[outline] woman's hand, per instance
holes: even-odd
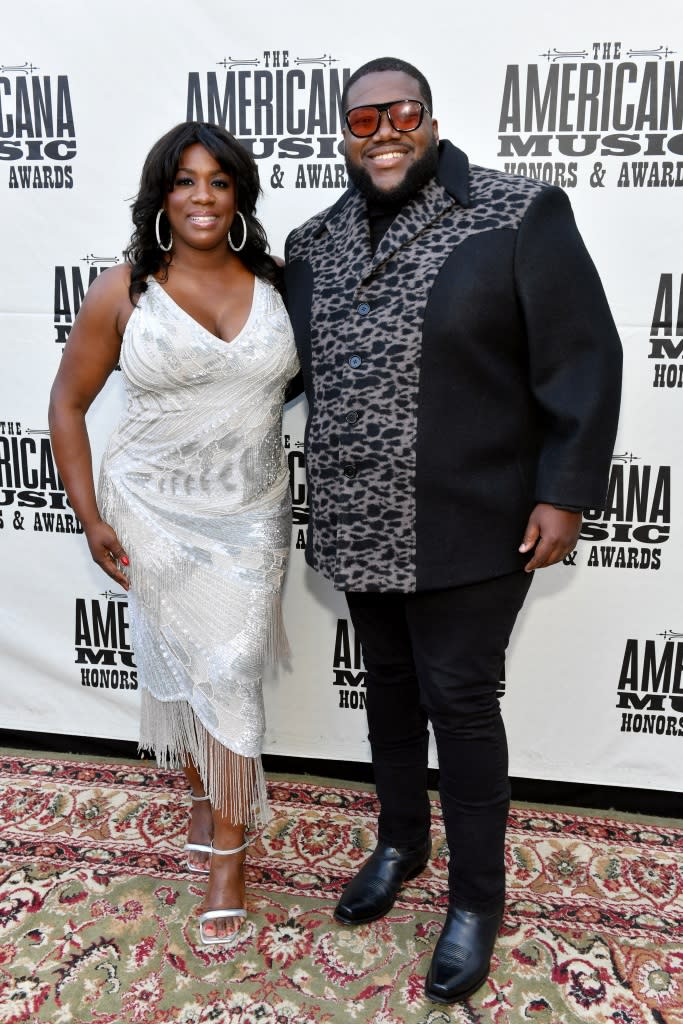
[[[83,527],[93,559],[108,576],[127,591],[130,585],[129,581],[122,568],[129,566],[129,559],[114,530],[103,520],[99,519],[88,527]]]

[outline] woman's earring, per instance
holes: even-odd
[[[236,211],[235,216],[241,219],[243,230],[243,238],[239,246],[235,246],[231,237],[231,230],[228,234],[228,241],[231,248],[235,253],[239,252],[243,249],[247,239],[247,227],[245,219],[243,215],[240,211]]]
[[[169,230],[169,240],[168,245],[164,245],[161,240],[160,231],[160,221],[161,217],[164,212],[163,208],[160,208],[157,214],[155,225],[156,239],[159,247],[162,251],[167,252],[172,248],[173,240],[172,232]]]

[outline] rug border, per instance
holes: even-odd
[[[554,814],[566,814],[575,819],[598,819],[608,822],[639,824],[645,827],[650,825],[681,832],[681,838],[683,843],[683,818],[638,814],[610,809],[575,807],[571,805],[553,804],[513,800],[511,806],[514,810],[546,812]],[[73,766],[84,763],[98,765],[105,769],[115,770],[127,765],[145,771],[158,771],[163,775],[174,776],[178,774],[167,769],[157,769],[153,760],[143,755],[138,758],[115,757],[111,756],[105,759],[92,754],[68,754],[42,751],[38,754],[28,749],[0,747],[0,760],[28,760],[38,763],[52,763],[56,761]],[[286,773],[266,771],[266,780],[276,782],[304,782],[318,789],[348,790],[362,794],[374,792],[374,784],[358,782],[317,775]],[[439,802],[438,791],[428,791],[431,802]]]

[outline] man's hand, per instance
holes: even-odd
[[[530,572],[559,562],[574,549],[578,540],[582,522],[582,513],[558,509],[549,504],[539,503],[534,508],[530,516],[519,551],[524,554],[535,548],[532,556],[525,566],[525,571]]]

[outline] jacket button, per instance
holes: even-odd
[[[357,355],[353,355],[348,358],[348,363],[351,368],[355,369],[360,367],[362,363],[361,357]]]
[[[343,466],[343,472],[346,477],[351,478],[355,477],[356,473],[356,469],[354,465],[350,463],[348,463]]]
[[[363,316],[367,315],[370,311],[370,305],[366,302],[361,302],[357,307],[357,311],[359,315]]]
[[[359,412],[351,410],[347,413],[345,418],[347,422],[351,424],[355,423],[359,420],[360,416]]]

